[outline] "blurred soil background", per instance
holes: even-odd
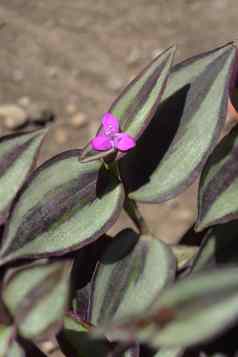
[[[96,131],[101,116],[121,90],[155,55],[172,44],[178,44],[176,61],[217,46],[225,42],[238,38],[238,0],[67,0],[0,0],[0,133],[13,130],[18,124],[24,122],[29,115],[37,118],[42,110],[50,110],[57,115],[57,124],[50,132],[42,151],[40,162],[59,152],[69,148],[82,147]],[[178,197],[161,205],[142,207],[155,235],[166,241],[175,242],[192,222],[195,216],[196,184]],[[129,220],[123,215],[115,230],[125,223],[128,224]]]

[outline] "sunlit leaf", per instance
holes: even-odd
[[[238,167],[237,163],[238,147],[238,127],[235,127],[219,144],[209,158],[202,174],[199,187],[199,200],[198,219],[196,229],[199,231],[209,226],[219,223],[223,223],[238,218],[238,203],[235,196],[238,194]]]
[[[6,277],[2,293],[4,302],[12,315],[20,333],[23,337],[30,338],[41,338],[46,336],[50,333],[57,331],[63,322],[63,317],[68,303],[69,293],[69,274],[71,265],[71,261],[61,261],[50,264],[43,260],[37,263],[11,270]]]
[[[229,44],[223,47],[188,60],[174,67],[172,73],[169,78],[161,104],[150,124],[138,141],[136,147],[120,160],[120,171],[125,185],[130,197],[140,202],[160,202],[170,199],[185,189],[198,177],[207,158],[216,145],[226,118],[230,79],[236,54],[236,48]]]
[[[154,353],[153,357],[179,357],[183,355],[184,349],[180,347],[168,348],[165,347],[160,349],[159,350],[155,355]]]
[[[205,274],[197,275],[192,278],[178,282],[176,285],[166,289],[160,294],[160,298],[148,309],[144,313],[135,315],[107,325],[98,327],[97,334],[108,333],[112,339],[130,340],[136,339],[153,347],[187,347],[204,341],[215,336],[234,324],[238,316],[237,303],[238,305],[238,268],[226,268]]]
[[[0,357],[26,357],[24,352],[20,345],[16,342],[14,337],[15,333],[13,327],[6,327],[2,325],[0,325]]]
[[[175,51],[175,47],[171,47],[155,58],[124,90],[112,105],[109,111],[119,119],[121,130],[131,135],[137,139],[139,138],[149,123],[157,108],[162,94],[165,88],[167,79],[169,74]],[[82,152],[81,160],[87,161],[94,160],[96,158],[108,155],[108,152],[94,152],[89,144]]]
[[[36,158],[42,141],[46,133],[45,129],[38,131],[34,131],[27,133],[8,135],[0,138],[0,214],[0,223],[3,223],[6,219],[9,207],[17,192],[25,181],[26,177],[32,168]]]
[[[142,236],[139,238],[134,231],[128,229],[121,232],[114,238],[102,257],[97,267],[92,284],[92,294],[90,302],[91,310],[90,322],[95,325],[127,316],[133,313],[144,311],[167,285],[174,279],[175,269],[175,258],[170,249],[165,243],[148,236]]]
[[[109,229],[117,218],[123,205],[124,193],[122,185],[102,167],[100,162],[96,162],[83,164],[78,161],[79,150],[73,150],[62,153],[51,159],[38,168],[29,178],[14,204],[8,223],[4,232],[3,241],[0,253],[0,263],[21,257],[32,257],[61,255],[91,243]]]

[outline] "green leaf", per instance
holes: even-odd
[[[120,127],[122,131],[127,133],[138,139],[146,128],[154,114],[158,106],[162,94],[165,88],[167,80],[169,74],[175,51],[175,47],[171,47],[158,56],[128,85],[112,105],[109,111],[119,119],[120,123]],[[92,150],[90,144],[82,151],[81,160],[86,161],[94,160],[97,158],[106,156],[113,151],[112,150],[108,152],[96,152]],[[101,131],[102,127],[98,130]]]
[[[196,272],[213,268],[230,264],[238,265],[238,221],[236,221],[225,223],[227,224],[218,225],[209,229],[205,236],[201,246],[196,256],[194,257],[191,269],[192,272]]]
[[[65,316],[64,323],[64,327],[57,337],[60,347],[64,354],[68,357],[93,357],[91,356],[103,357],[107,356],[110,349],[110,345],[106,339],[102,340],[94,339],[89,335],[88,331],[88,327],[82,322],[74,316],[69,314]]]
[[[152,357],[179,357],[183,355],[184,349],[179,347],[169,348],[164,347],[164,348],[159,349],[159,351]]]
[[[175,66],[169,78],[161,105],[146,130],[137,143],[136,147],[120,160],[120,172],[129,195],[132,199],[143,202],[162,202],[175,196],[187,188],[198,176],[209,155],[216,145],[226,118],[230,79],[236,54],[236,48],[229,44],[223,47],[191,59]]]
[[[187,347],[204,341],[215,336],[234,324],[238,316],[238,268],[226,268],[201,275],[197,275],[192,278],[178,282],[176,285],[166,289],[160,294],[160,298],[149,308],[142,314],[138,314],[127,318],[98,328],[98,334],[103,333],[108,333],[111,338],[126,340],[136,339],[142,343],[146,343],[156,348],[161,347]]]
[[[222,223],[228,222],[231,220],[238,218],[238,203],[235,196],[238,194],[238,167],[237,163],[238,147],[238,127],[235,127],[219,144],[209,158],[202,174],[199,186],[199,197],[198,218],[196,228],[198,232],[209,226]]]
[[[102,167],[100,162],[83,164],[78,161],[80,150],[72,150],[60,154],[46,162],[31,175],[21,191],[14,205],[4,233],[2,247],[0,253],[0,264],[18,258],[61,255],[79,248],[92,242],[99,237],[112,226],[120,213],[124,199],[123,186]]]
[[[71,261],[61,261],[53,263],[49,263],[46,261],[41,261],[15,269],[11,269],[7,275],[4,284],[2,293],[4,302],[12,315],[20,333],[23,337],[31,339],[35,338],[39,339],[44,337],[51,333],[56,331],[60,328],[63,321],[63,317],[68,303],[69,295],[69,276],[71,265]]]
[[[36,158],[42,141],[46,133],[45,129],[38,131],[33,131],[28,133],[14,134],[8,135],[0,138],[0,188],[1,186],[0,195],[0,222],[3,223],[7,217],[9,207],[16,194],[24,182],[28,174],[33,167]]]
[[[133,313],[144,311],[167,285],[174,279],[176,265],[175,258],[170,249],[165,243],[147,236],[142,236],[138,239],[136,233],[129,229],[121,232],[114,238],[102,257],[96,269],[92,283],[92,295],[90,301],[91,311],[90,322],[95,325],[127,316]]]
[[[0,325],[0,357],[25,357],[25,354],[23,350],[19,344],[15,341],[15,332],[13,327],[6,327],[2,325]]]

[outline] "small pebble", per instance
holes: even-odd
[[[70,124],[75,128],[79,128],[85,126],[87,123],[87,116],[83,113],[77,112],[79,113],[77,113],[73,116],[70,119]]]
[[[23,109],[16,105],[2,105],[4,106],[0,106],[0,119],[2,119],[5,127],[11,130],[16,129],[21,126],[27,122],[27,115],[25,111]]]
[[[117,91],[121,89],[123,85],[123,80],[121,78],[117,77],[111,77],[113,78],[109,78],[107,82],[107,86],[110,90]]]
[[[37,124],[42,124],[53,121],[55,116],[55,115],[52,110],[48,109],[42,104],[31,104],[27,109],[27,115],[30,121],[31,122]]]
[[[70,115],[74,114],[77,110],[77,106],[73,103],[68,103],[70,104],[67,104],[65,109],[66,113],[70,114]]]
[[[30,98],[26,96],[25,97],[21,97],[18,101],[18,104],[24,108],[28,108],[30,106],[31,102]]]
[[[48,73],[49,77],[53,79],[57,77],[58,75],[58,68],[56,67],[51,67],[49,68],[48,69]]]
[[[13,80],[17,82],[21,82],[24,78],[24,75],[23,71],[19,70],[15,70],[13,73]]]
[[[138,48],[133,48],[130,52],[127,58],[127,62],[130,66],[131,65],[138,63],[141,57],[141,54]]]
[[[63,128],[57,128],[55,132],[55,139],[58,144],[64,144],[66,143],[68,139],[68,135],[66,130]]]

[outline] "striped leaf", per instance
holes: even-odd
[[[120,213],[123,204],[124,196],[123,186],[102,167],[100,162],[82,164],[78,162],[79,150],[73,150],[62,153],[51,159],[38,168],[29,178],[14,204],[3,237],[3,242],[0,254],[0,264],[17,258],[61,255],[79,248],[92,242],[110,228]]]
[[[198,176],[208,156],[216,145],[218,139],[226,117],[229,88],[229,83],[237,50],[229,44],[223,47],[188,60],[174,67],[158,110],[147,129],[137,143],[136,147],[120,160],[120,171],[130,197],[140,202],[160,202],[170,199],[188,187]]]
[[[196,272],[230,264],[234,265],[238,265],[238,221],[236,221],[225,223],[227,224],[218,225],[210,228],[206,234],[203,241],[201,246],[197,254],[194,258],[192,263],[191,270],[192,272]]]
[[[90,302],[91,310],[90,322],[95,325],[127,316],[129,314],[144,311],[165,287],[169,283],[174,279],[175,269],[176,264],[175,259],[169,247],[162,242],[147,236],[141,236],[137,243],[132,248],[132,241],[139,239],[133,231],[128,229],[122,232],[114,239],[105,252],[98,265],[95,272],[92,284],[92,294]]]
[[[111,338],[126,340],[136,339],[143,343],[146,343],[156,348],[161,347],[187,347],[204,341],[215,336],[234,324],[238,317],[238,268],[227,268],[195,276],[191,279],[186,279],[163,291],[160,295],[160,297],[146,312],[129,317],[120,321],[102,326],[97,329],[98,334],[103,333],[110,333]]]
[[[7,275],[4,284],[2,293],[4,302],[12,315],[20,333],[24,337],[32,339],[35,338],[39,339],[48,335],[49,333],[56,332],[61,326],[66,307],[67,307],[69,295],[69,276],[71,265],[71,261],[62,261],[50,264],[45,261],[39,261],[39,262],[26,266],[21,267],[17,269],[11,269]]]
[[[155,58],[124,90],[112,105],[109,111],[119,119],[121,130],[131,135],[136,139],[140,137],[152,118],[157,108],[169,74],[175,51],[175,47],[171,47]],[[94,160],[97,158],[106,156],[111,152],[96,152],[92,150],[90,144],[82,151],[81,160],[86,161]]]
[[[89,335],[87,326],[82,322],[74,316],[67,314],[64,319],[64,327],[61,331],[57,337],[58,342],[60,347],[64,354],[68,357],[90,357],[94,356],[101,357],[109,356],[110,346],[109,342],[105,339],[98,340],[93,338]]]
[[[199,187],[199,201],[198,218],[196,228],[199,232],[206,227],[219,223],[223,223],[238,218],[238,203],[235,196],[238,194],[238,167],[237,163],[238,147],[238,127],[235,127],[219,144],[209,158],[202,174]]]
[[[38,131],[33,131],[28,133],[14,134],[8,135],[0,138],[0,188],[1,186],[0,195],[0,223],[4,223],[8,214],[9,207],[17,192],[24,182],[29,172],[33,167],[36,158],[42,141],[46,133],[45,129]]]
[[[180,347],[168,348],[164,348],[166,347],[162,348],[152,357],[179,357],[183,355],[184,349]]]
[[[0,325],[0,357],[24,357],[26,356],[23,350],[20,345],[16,342],[14,337],[15,333],[14,328],[10,327],[7,327]]]

